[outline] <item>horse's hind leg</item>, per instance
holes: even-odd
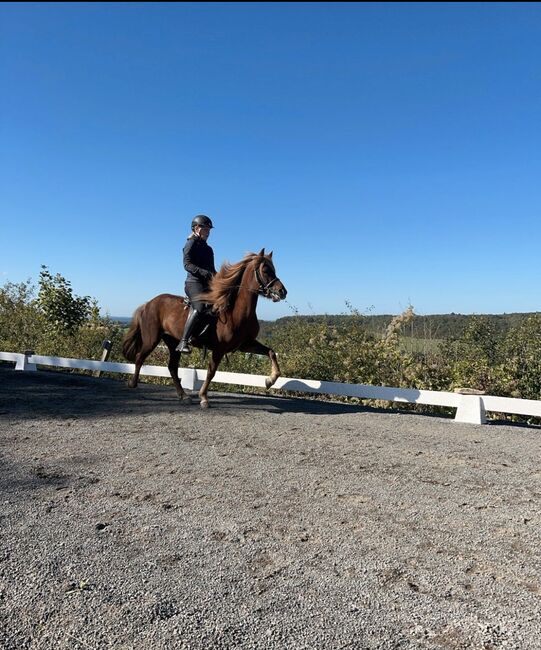
[[[157,344],[157,343],[147,345],[143,345],[140,352],[136,356],[134,373],[128,382],[128,386],[131,388],[136,388],[138,384],[141,367],[143,366],[145,360],[149,355],[153,351]]]
[[[179,364],[181,353],[175,349],[178,341],[166,333],[162,337],[169,350],[169,359],[168,368],[172,378],[178,397],[186,404],[191,404],[191,398],[183,389],[178,373]]]
[[[281,372],[278,363],[276,353],[270,348],[256,340],[252,340],[242,345],[239,349],[240,351],[269,357],[271,361],[271,375],[265,379],[265,383],[267,390],[271,387],[281,375]]]
[[[137,388],[141,368],[145,360],[157,345],[161,337],[159,326],[155,324],[142,330],[141,334],[142,338],[142,345],[140,350],[137,354],[135,360],[135,370],[133,375],[128,382],[128,386],[131,388]]]

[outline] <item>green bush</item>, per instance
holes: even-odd
[[[501,394],[502,384],[500,357],[501,335],[497,333],[492,323],[487,317],[475,316],[470,321],[460,339],[445,342],[442,347],[443,353],[450,361],[449,370],[451,381],[451,388],[471,388],[484,391],[491,394]]]
[[[503,394],[528,399],[541,399],[541,313],[531,317],[510,331],[500,345],[500,374]]]
[[[43,316],[37,306],[35,298],[35,289],[30,280],[17,284],[7,282],[0,289],[0,350],[12,352],[22,352],[28,349],[36,350],[39,346],[40,339],[44,326]]]
[[[46,267],[41,268],[38,293],[30,280],[17,284],[7,282],[0,290],[0,349],[4,351],[22,352],[29,349],[40,355],[49,355],[82,358],[97,358],[101,356],[102,344],[105,339],[112,340],[114,349],[119,349],[122,337],[122,329],[107,318],[100,317],[96,300],[89,297],[79,297],[74,295],[69,282],[59,274],[52,276]]]

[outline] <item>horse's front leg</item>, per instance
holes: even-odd
[[[208,408],[209,404],[207,394],[209,386],[212,380],[215,375],[220,362],[223,356],[223,353],[215,351],[213,351],[208,367],[207,374],[206,378],[199,392],[199,396],[201,400],[200,404],[201,408]]]
[[[277,360],[276,353],[270,348],[256,340],[252,340],[238,348],[243,352],[252,353],[269,357],[271,361],[271,375],[265,379],[265,383],[267,390],[271,387],[281,375],[281,372]]]
[[[164,334],[162,338],[166,344],[169,350],[169,359],[168,368],[171,376],[178,396],[182,404],[191,404],[191,398],[184,390],[181,384],[178,372],[181,353],[176,350],[177,340],[168,334]]]

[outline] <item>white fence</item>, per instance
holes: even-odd
[[[456,393],[437,391],[410,389],[280,377],[271,389],[342,396],[457,408],[455,421],[477,424],[484,424],[486,420],[485,412],[493,412],[537,417],[541,418],[541,401],[472,394]],[[0,352],[0,360],[15,362],[15,370],[26,371],[37,371],[37,365],[118,373],[133,374],[135,364],[41,356],[30,353],[18,353]],[[244,374],[218,371],[212,382],[265,388],[265,376]],[[206,375],[206,369],[179,368],[179,375],[184,387],[190,390],[197,390],[201,385]],[[142,366],[141,375],[165,377],[170,377],[168,369],[163,366],[148,366]]]

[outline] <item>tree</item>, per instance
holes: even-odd
[[[506,392],[512,396],[530,399],[541,399],[541,314],[537,314],[530,317],[509,331],[502,345],[502,373],[506,379],[505,386]]]
[[[501,338],[497,333],[492,320],[484,316],[474,316],[470,320],[461,338],[454,341],[448,341],[442,346],[448,358],[454,358],[451,371],[454,387],[473,388],[483,390],[489,393],[497,394],[501,391],[499,365],[498,366]]]
[[[0,350],[20,352],[26,349],[35,349],[39,340],[43,327],[41,314],[37,307],[35,297],[35,289],[30,280],[18,284],[7,282],[0,289]]]
[[[53,277],[46,266],[42,265],[40,275],[37,304],[45,318],[47,324],[55,334],[64,334],[73,335],[90,316],[95,302],[89,296],[79,297],[74,295],[71,287],[71,283],[58,273]]]

